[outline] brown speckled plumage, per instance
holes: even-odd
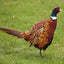
[[[30,47],[32,46],[36,46],[35,47],[40,49],[40,55],[42,58],[42,53],[41,52],[42,48],[43,50],[47,50],[46,49],[51,43],[53,39],[54,34],[56,27],[57,21],[56,17],[57,13],[61,10],[59,9],[61,8],[58,7],[54,8],[50,19],[46,19],[42,21],[35,24],[30,31],[23,32],[10,29],[4,28],[0,28],[0,30],[1,30],[7,33],[17,37],[20,38],[24,38],[25,40],[30,42]],[[55,16],[54,17],[54,15],[55,15]]]
[[[30,43],[33,43],[31,45],[34,45],[36,47],[40,49],[42,49],[45,50],[48,47],[48,45],[50,45],[51,42],[53,38],[54,32],[56,27],[57,20],[54,21],[50,19],[47,19],[43,21],[43,20],[41,24],[44,22],[45,22],[42,27],[38,28],[39,26],[36,27],[37,27],[32,29],[30,34],[31,34],[29,41],[30,41]],[[35,27],[36,25],[34,26]],[[38,24],[38,23],[37,24]],[[39,23],[40,24],[40,23]],[[38,28],[38,29],[37,28]]]

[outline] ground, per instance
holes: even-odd
[[[38,22],[44,19],[49,18],[50,18],[51,13],[53,8],[57,6],[59,6],[62,10],[62,12],[61,12],[57,15],[58,19],[57,26],[54,36],[54,38],[51,45],[50,45],[44,53],[42,50],[42,54],[45,56],[42,58],[40,58],[39,53],[39,49],[37,49],[33,47],[29,47],[29,42],[27,42],[23,39],[20,39],[16,37],[14,37],[5,33],[1,31],[0,32],[0,64],[64,64],[64,35],[63,37],[64,33],[64,9],[63,11],[64,7],[64,0],[60,1],[62,0],[47,0],[49,1],[45,0],[0,0],[0,27],[2,27],[14,29],[21,31],[25,31],[30,30],[33,25]]]

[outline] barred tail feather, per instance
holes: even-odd
[[[24,32],[19,31],[10,29],[4,28],[0,28],[0,30],[1,30],[9,34],[10,34],[19,38],[24,38]]]

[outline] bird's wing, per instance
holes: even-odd
[[[30,39],[30,44],[31,42],[30,46],[35,45],[36,45],[40,42],[37,42],[40,40],[38,40],[40,33],[44,31],[44,26],[47,21],[45,20],[42,21],[34,25],[30,33],[31,34]]]
[[[30,40],[30,44],[31,42],[30,46],[35,45],[37,45],[39,42],[38,38],[39,38],[41,32],[43,32],[44,28],[43,26],[41,29],[37,30],[33,30],[31,33]]]

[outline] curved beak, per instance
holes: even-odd
[[[63,10],[60,9],[59,11],[61,12]]]

